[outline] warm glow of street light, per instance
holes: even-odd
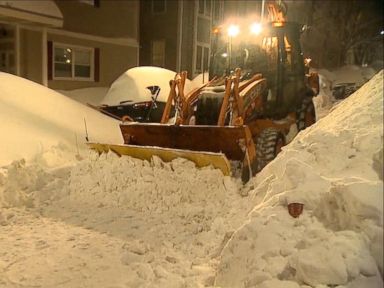
[[[234,37],[238,35],[239,33],[239,27],[235,25],[230,25],[228,29],[228,34],[230,37]]]
[[[228,57],[228,53],[224,52],[226,53],[222,53],[221,55],[223,58],[227,58]]]
[[[262,27],[260,23],[254,23],[250,26],[250,30],[252,34],[256,34],[257,35],[261,33]]]

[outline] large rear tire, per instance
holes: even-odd
[[[300,106],[296,112],[296,122],[298,131],[304,130],[306,128],[310,126],[316,122],[316,118],[315,109],[312,99],[312,97],[308,97],[304,98]]]
[[[283,134],[278,130],[274,128],[267,128],[262,131],[258,137],[254,140],[256,144],[256,160],[257,172],[261,171],[268,163],[275,159],[278,154],[286,143],[285,142],[285,138]]]

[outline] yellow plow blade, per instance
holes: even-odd
[[[220,169],[225,176],[230,175],[230,164],[224,153],[201,152],[186,150],[165,148],[149,146],[123,145],[92,143],[86,143],[90,148],[100,153],[106,153],[111,151],[120,156],[125,155],[138,159],[151,161],[152,156],[156,155],[165,162],[169,162],[177,158],[184,158],[193,162],[194,162],[197,167],[211,166],[217,169]]]

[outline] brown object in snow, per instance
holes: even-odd
[[[303,211],[304,204],[300,203],[289,203],[288,206],[288,211],[291,216],[295,218],[299,217],[299,215],[301,215]]]

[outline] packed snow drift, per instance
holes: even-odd
[[[101,102],[105,97],[109,89],[108,87],[92,87],[88,88],[84,88],[71,90],[58,90],[56,91],[72,99],[84,104],[89,104],[87,103],[97,106],[99,106]]]
[[[220,171],[210,168],[198,169],[190,162],[179,158],[167,164],[155,157],[150,162],[108,154],[83,153],[80,160],[69,156],[75,154],[60,145],[43,151],[32,161],[19,160],[0,169],[0,287],[241,287],[346,288],[369,287],[383,287],[383,73],[381,71],[353,95],[341,102],[313,126],[303,131],[260,173],[244,186],[235,178],[222,175]],[[287,205],[295,202],[304,204],[303,213],[296,219],[289,215]],[[92,134],[107,132],[101,125]],[[50,159],[49,165],[40,159]],[[69,119],[59,117],[64,123]]]
[[[87,134],[90,141],[98,142],[119,143],[123,141],[117,121],[66,97],[50,89],[25,79],[5,73],[0,72],[0,130],[1,134],[0,149],[0,165],[8,164],[13,161],[23,158],[29,159],[53,146],[63,145],[76,154],[78,149],[83,149]]]
[[[215,284],[221,287],[270,287],[298,287],[305,284],[315,288],[319,285],[347,285],[347,287],[382,287],[383,261],[383,86],[383,72],[381,72],[352,96],[343,102],[327,116],[311,127],[302,132],[287,146],[283,148],[283,152],[249,183],[249,196],[257,204],[250,214],[248,222],[238,229],[225,248],[223,252]],[[287,212],[288,203],[304,203],[304,213],[297,219],[291,218]]]

